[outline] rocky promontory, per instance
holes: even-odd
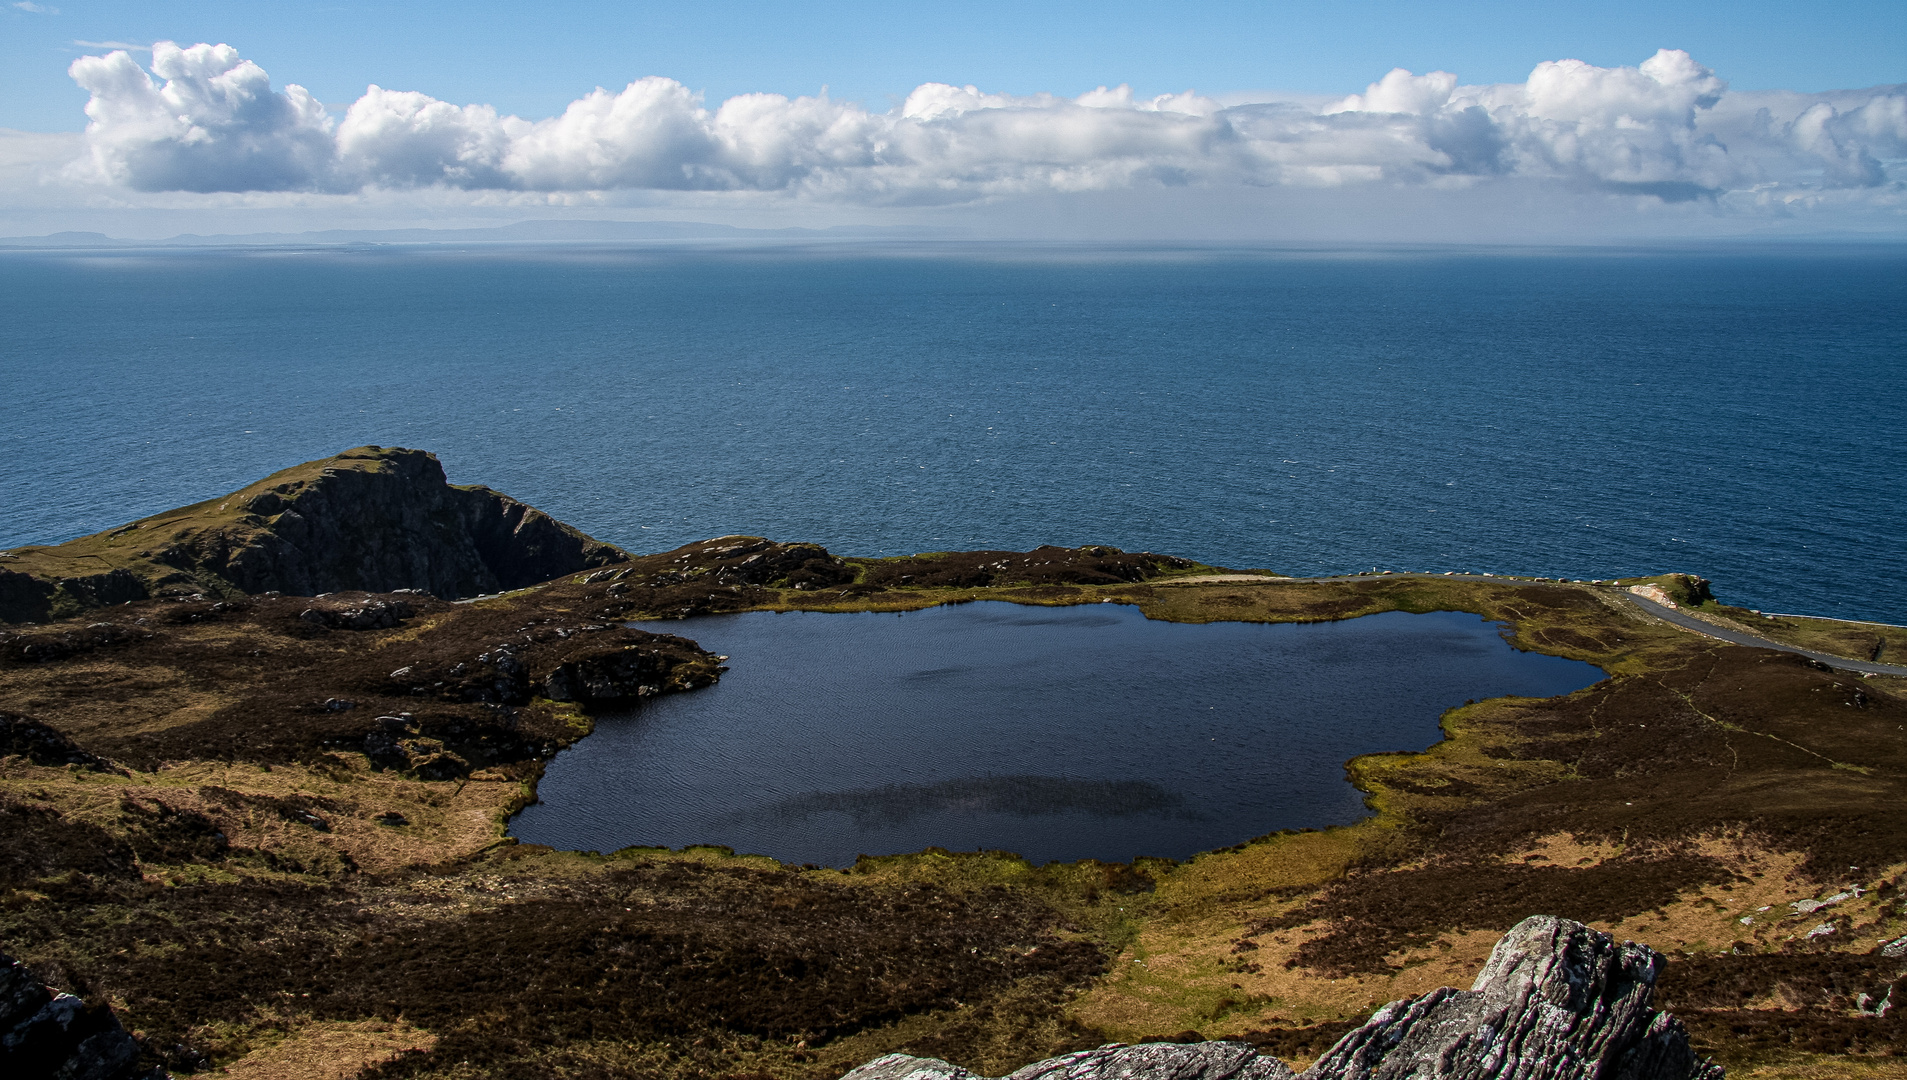
[[[626,561],[628,554],[487,487],[450,485],[436,455],[420,450],[366,446],[286,469],[231,494],[57,545],[20,547],[0,554],[0,621],[39,622],[110,604],[163,596],[231,597],[272,592],[309,596],[344,590],[384,592],[408,588],[451,600],[525,587],[568,573]]]

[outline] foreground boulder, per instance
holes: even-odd
[[[49,1077],[82,1080],[167,1080],[168,1074],[161,1068],[140,1069],[141,1048],[106,1006],[87,1007],[78,997],[46,987],[20,963],[0,953],[0,1076],[23,1078]]]
[[[20,547],[0,554],[0,621],[35,622],[68,617],[92,608],[166,595],[225,598],[270,592],[307,596],[350,590],[381,593],[412,589],[451,600],[535,585],[566,574],[626,561],[629,555],[489,488],[450,485],[436,456],[420,450],[367,446],[287,469],[225,497],[149,517],[124,526],[57,545]]]
[[[1040,1061],[1013,1072],[1008,1080],[1288,1080],[1294,1073],[1278,1059],[1260,1055],[1246,1044],[1219,1041],[1193,1044],[1152,1043],[1133,1046],[1115,1044]],[[849,1072],[841,1080],[976,1080],[974,1073],[941,1060],[892,1053]]]
[[[1645,945],[1622,943],[1573,921],[1540,915],[1523,921],[1501,939],[1469,992],[1445,988],[1388,1005],[1330,1049],[1305,1073],[1306,1077],[1384,1080],[1412,1077],[1541,1078],[1559,1080],[1721,1080],[1722,1069],[1696,1057],[1681,1024],[1668,1014],[1654,1012],[1649,1005],[1664,960]]]
[[[1538,915],[1519,924],[1501,939],[1470,991],[1443,988],[1387,1005],[1337,1043],[1300,1076],[1305,1080],[1723,1080],[1722,1068],[1695,1056],[1681,1023],[1649,1007],[1663,958],[1644,945],[1614,942],[1610,936],[1568,920]],[[1287,1066],[1240,1043],[1209,1042],[1193,1044],[1112,1045],[1037,1062],[1013,1073],[1008,1080],[1283,1080],[1294,1075]],[[853,1070],[842,1080],[974,1080],[974,1073],[942,1061],[894,1053]]]

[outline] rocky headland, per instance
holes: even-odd
[[[413,589],[451,600],[525,587],[579,570],[627,560],[628,555],[487,487],[450,485],[436,456],[424,451],[366,446],[281,471],[239,491],[59,545],[19,547],[0,557],[0,621],[27,622],[74,615],[92,608],[148,598],[201,596],[222,599],[272,592],[306,596],[348,590],[379,592]]]
[[[291,469],[227,496],[62,545],[13,549],[0,565],[0,943],[38,987],[61,986],[101,1033],[113,1014],[138,1054],[126,1069],[282,1077],[321,1057],[333,1076],[835,1077],[893,1053],[974,1077],[1034,1070],[1112,1076],[1144,1057],[1175,1078],[1307,1067],[1319,1076],[1698,1076],[1711,1056],[1737,1076],[1884,1077],[1907,1038],[1894,998],[1907,992],[1907,687],[1788,653],[1724,643],[1649,616],[1624,590],[1650,584],[1688,611],[1860,659],[1907,646],[1885,627],[1763,617],[1719,604],[1697,578],[1670,575],[1603,583],[1384,576],[1311,580],[1254,575],[1102,546],[856,559],[813,545],[733,535],[649,555],[606,546],[488,489],[450,486],[435,459],[418,451],[366,448]],[[1519,647],[1596,663],[1612,677],[1566,698],[1467,702],[1444,715],[1445,741],[1426,753],[1369,755],[1347,766],[1374,814],[1353,827],[1270,835],[1188,860],[1032,865],[1000,851],[864,858],[849,871],[794,867],[713,848],[576,854],[514,843],[502,831],[556,750],[588,735],[596,712],[712,684],[727,658],[627,621],[739,610],[898,611],[979,598],[1034,604],[1120,603],[1177,622],[1336,620],[1385,611],[1463,610],[1505,623]]]

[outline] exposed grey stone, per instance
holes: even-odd
[[[54,1071],[52,1080],[118,1080],[131,1072],[139,1059],[139,1047],[121,1026],[115,1025],[82,1038],[71,1056]]]
[[[1192,1044],[1154,1043],[1129,1046],[1113,1045],[1053,1058],[1027,1066],[1011,1074],[1008,1080],[1285,1080],[1294,1074],[1277,1058],[1261,1055],[1250,1045],[1233,1042],[1211,1041]]]
[[[1294,1073],[1278,1059],[1259,1055],[1250,1045],[1230,1042],[1206,1042],[1193,1044],[1158,1043],[1135,1045],[1111,1044],[1034,1063],[1012,1073],[1004,1080],[1289,1080]],[[892,1053],[851,1071],[842,1080],[983,1080],[964,1068],[936,1059]]]
[[[1470,991],[1445,987],[1385,1006],[1316,1061],[1300,1080],[1724,1080],[1722,1067],[1696,1057],[1680,1022],[1649,1007],[1662,958],[1644,945],[1625,943],[1571,921],[1541,915],[1521,922],[1500,940]],[[1196,1044],[1113,1045],[1036,1062],[1013,1073],[1005,1080],[1285,1080],[1293,1075],[1286,1065],[1241,1043],[1208,1042]],[[965,1069],[940,1060],[892,1054],[855,1069],[842,1080],[983,1080]]]
[[[48,988],[13,958],[0,954],[0,1077],[46,1077],[52,1080],[169,1080],[162,1068],[138,1072],[139,1046],[106,1006],[87,1007],[78,997]]]
[[[1806,899],[1791,903],[1790,906],[1795,913],[1805,915],[1862,895],[1864,891],[1857,887],[1820,899]]]
[[[315,598],[317,603],[300,613],[299,618],[315,625],[337,629],[356,630],[384,629],[395,627],[415,614],[415,609],[405,600],[384,600],[369,596],[360,596],[357,600],[335,598],[339,595],[333,593]]]
[[[1469,992],[1445,988],[1388,1005],[1344,1038],[1302,1075],[1308,1080],[1689,1080],[1721,1080],[1721,1067],[1696,1059],[1680,1022],[1649,1007],[1662,960],[1654,951],[1635,943],[1616,944],[1609,936],[1568,920],[1539,916],[1524,920],[1501,939]]]
[[[1896,959],[1907,957],[1907,935],[1886,943],[1882,948],[1882,955],[1887,958]]]
[[[555,701],[591,703],[653,696],[660,691],[666,672],[655,656],[639,649],[626,648],[582,657],[558,665],[543,680],[543,696]]]
[[[972,1080],[977,1074],[939,1059],[918,1057],[894,1052],[866,1063],[847,1073],[841,1080]]]

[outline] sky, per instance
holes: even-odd
[[[1874,2],[1305,4],[898,4],[344,3],[0,1],[0,236],[78,228],[145,238],[177,232],[496,224],[536,217],[702,220],[761,226],[891,225],[1031,236],[1363,240],[1608,240],[1716,236],[1898,237],[1907,231],[1907,4]]]

